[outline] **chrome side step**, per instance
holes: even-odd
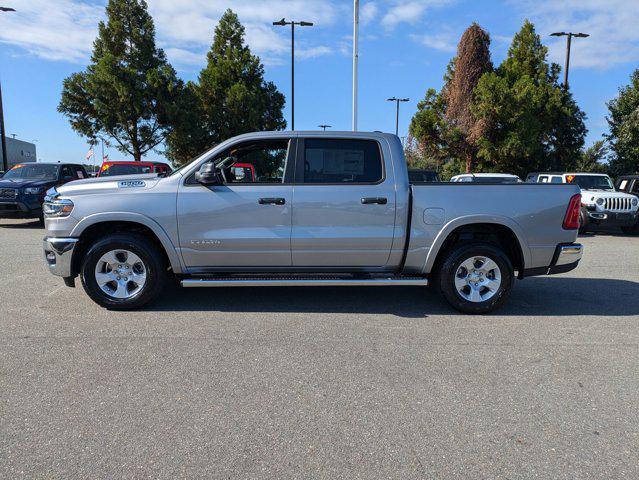
[[[231,278],[209,279],[185,279],[180,282],[183,287],[253,287],[264,286],[268,287],[279,286],[427,286],[429,281],[425,278],[405,277],[386,277],[384,278],[369,278],[359,279],[349,278],[339,279],[335,278],[325,279],[319,278],[315,279],[303,278],[305,279],[285,278],[243,278],[237,279]]]

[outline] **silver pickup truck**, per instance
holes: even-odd
[[[406,162],[398,137],[382,133],[326,132],[263,132],[243,135],[229,139],[164,178],[153,175],[106,177],[75,181],[49,191],[44,207],[46,228],[44,254],[49,270],[73,287],[78,275],[87,294],[97,303],[109,309],[132,309],[158,298],[168,277],[177,278],[183,287],[284,286],[434,286],[454,308],[467,313],[487,313],[502,304],[508,296],[516,278],[565,272],[577,267],[583,247],[576,243],[580,204],[578,185],[459,183],[409,183]]]

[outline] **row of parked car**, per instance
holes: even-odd
[[[50,163],[38,162],[17,164],[0,177],[0,218],[36,218],[43,219],[42,206],[46,192],[52,187],[62,185],[71,181],[83,179],[94,176],[98,177],[143,174],[155,173],[159,175],[167,175],[172,171],[168,164],[158,162],[123,162],[104,162],[96,175],[88,173],[83,165],[75,163]]]
[[[639,234],[639,175],[630,175],[620,176],[614,184],[612,180],[607,174],[576,172],[535,172],[527,175],[525,182],[530,183],[565,184],[575,184],[580,187],[582,194],[580,217],[580,233],[584,233],[598,226],[620,227],[623,232],[629,234]],[[523,183],[522,179],[513,174],[495,173],[470,173],[453,176],[450,181],[457,183],[492,183],[496,184],[515,183]],[[423,170],[411,170],[409,174],[410,180],[414,182],[430,181],[438,182],[439,178],[435,172]]]

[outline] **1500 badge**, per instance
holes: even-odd
[[[121,188],[142,188],[146,186],[145,182],[141,180],[131,180],[129,181],[119,181],[118,183],[118,187]]]

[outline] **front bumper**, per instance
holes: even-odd
[[[639,221],[639,212],[620,212],[598,211],[588,210],[587,208],[586,212],[589,223],[595,225],[603,225],[623,227],[627,226],[631,226],[635,224]]]
[[[42,214],[42,208],[40,204],[36,206],[28,204],[24,202],[15,200],[11,201],[2,200],[4,201],[0,201],[0,218],[39,218]]]
[[[66,237],[45,237],[43,241],[43,247],[45,259],[50,272],[55,275],[67,278],[74,276],[72,265],[73,252],[79,239]]]
[[[556,248],[551,264],[547,267],[541,267],[526,269],[524,271],[523,277],[557,274],[568,272],[576,268],[583,255],[583,245],[575,243],[571,243],[569,244],[559,244]]]

